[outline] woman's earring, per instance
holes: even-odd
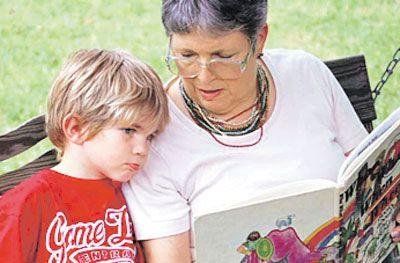
[[[261,53],[256,57],[259,59],[261,59],[264,54],[262,53]]]

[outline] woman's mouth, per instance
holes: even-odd
[[[208,90],[200,89],[199,89],[200,94],[204,100],[210,101],[212,100],[220,94],[223,90],[223,89]]]

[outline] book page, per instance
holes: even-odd
[[[335,258],[338,251],[334,245],[337,239],[340,223],[338,217],[338,191],[334,182],[314,180],[317,187],[310,182],[309,191],[304,191],[304,185],[296,189],[291,185],[284,189],[280,187],[281,191],[285,193],[293,192],[298,193],[276,199],[269,196],[253,200],[257,203],[201,216],[195,219],[194,226],[194,234],[197,262],[239,262],[243,263],[264,262],[308,262]]]
[[[339,184],[343,184],[351,172],[348,171],[349,166],[352,165],[354,166],[354,161],[369,147],[378,139],[381,138],[384,133],[392,127],[394,126],[394,124],[400,120],[400,107],[391,114],[377,127],[357,146],[345,160],[340,169],[338,175],[338,180]]]
[[[312,192],[321,189],[333,187],[339,187],[338,184],[332,181],[324,179],[308,179],[306,180],[296,181],[277,186],[270,188],[265,192],[254,198],[249,199],[236,204],[226,206],[212,207],[211,206],[209,210],[197,215],[199,217],[205,214],[215,213],[215,212],[228,210],[249,205],[260,203],[272,200],[291,196],[296,195],[305,194],[303,193]]]
[[[387,131],[370,145],[368,149],[364,151],[357,157],[356,161],[348,166],[346,177],[347,181],[342,189],[339,197],[340,205],[339,209],[342,220],[341,237],[339,252],[340,257],[351,262],[380,262],[384,260],[386,256],[394,247],[390,237],[389,232],[395,225],[394,216],[394,212],[400,205],[400,121],[396,121]]]

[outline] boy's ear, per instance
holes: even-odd
[[[80,120],[80,116],[76,114],[72,114],[65,117],[63,123],[63,131],[67,140],[68,141],[77,144],[81,144],[85,141],[87,136],[86,135],[85,129],[83,128]]]

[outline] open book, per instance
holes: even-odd
[[[194,236],[197,262],[239,262],[243,263],[274,262],[381,262],[396,246],[391,240],[389,232],[395,225],[394,216],[399,213],[400,201],[400,107],[371,133],[360,145],[355,148],[343,164],[338,175],[337,183],[320,179],[295,182],[277,187],[257,198],[235,207],[231,207],[195,218],[194,227]]]

